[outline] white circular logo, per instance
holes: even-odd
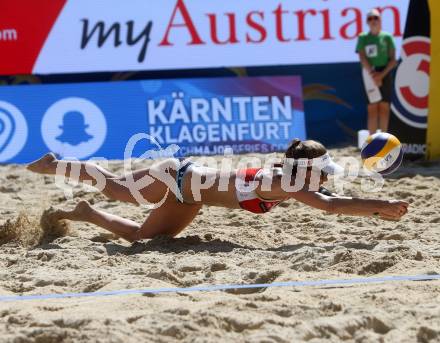
[[[392,110],[403,122],[410,126],[423,129],[427,127],[430,73],[430,40],[428,37],[416,36],[404,40],[402,47],[402,61],[399,66],[396,73],[395,88],[395,94],[392,104]]]
[[[16,107],[8,102],[0,101],[0,162],[5,162],[11,159],[19,153],[23,148],[27,140],[28,134],[28,129],[26,121],[20,110]]]
[[[94,153],[101,147],[105,140],[107,132],[107,125],[105,117],[101,110],[92,102],[86,99],[82,98],[71,97],[60,100],[53,104],[46,112],[43,118],[41,128],[42,136],[45,143],[50,150],[64,157],[74,157],[79,159],[91,156]]]

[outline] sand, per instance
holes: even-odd
[[[388,222],[373,218],[359,218],[327,214],[292,201],[265,215],[259,216],[239,210],[205,207],[191,225],[175,239],[160,238],[131,245],[90,224],[73,223],[59,230],[47,232],[40,227],[40,214],[51,205],[71,209],[81,198],[90,201],[95,207],[142,222],[149,211],[132,205],[108,200],[102,195],[75,188],[73,199],[66,200],[62,191],[55,186],[53,177],[31,174],[23,166],[5,165],[0,167],[0,211],[1,215],[0,254],[0,295],[21,295],[72,292],[88,292],[125,289],[192,286],[233,283],[266,283],[276,281],[331,279],[440,273],[440,163],[412,163],[403,167],[387,181],[382,192],[366,196],[381,198],[399,198],[411,202],[410,212],[401,222]],[[440,281],[409,281],[381,284],[275,288],[189,293],[171,293],[145,296],[139,295],[0,303],[0,342],[217,342],[221,341],[242,342],[335,342],[339,341],[372,342],[418,342],[440,341]],[[346,188],[346,194],[364,196],[357,179]],[[336,157],[359,155],[353,148],[331,150]],[[112,162],[109,167],[116,172],[123,170],[121,162]],[[7,228],[14,233],[5,234]]]

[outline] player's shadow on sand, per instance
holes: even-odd
[[[195,252],[208,252],[212,253],[225,252],[231,252],[236,249],[255,249],[255,248],[243,246],[238,244],[219,239],[203,240],[198,236],[191,236],[176,238],[172,238],[164,236],[161,236],[150,240],[146,240],[134,243],[129,247],[110,242],[105,245],[108,255],[122,254],[127,255],[131,255],[138,254],[149,251],[164,253],[179,253],[191,250]]]
[[[305,243],[295,244],[263,249],[249,246],[245,246],[231,242],[219,239],[203,240],[198,236],[190,236],[178,238],[172,238],[163,236],[151,240],[136,242],[129,247],[110,242],[105,245],[108,255],[122,254],[127,255],[133,255],[151,251],[163,253],[179,253],[188,251],[216,253],[225,252],[231,252],[237,249],[241,249],[254,251],[257,250],[287,252],[293,252],[305,247],[316,248],[318,247],[330,251],[338,247],[344,247],[348,249],[371,250],[377,245],[358,242],[343,242],[336,244],[325,244]]]

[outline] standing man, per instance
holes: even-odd
[[[368,108],[368,127],[370,134],[374,134],[379,129],[383,132],[387,132],[388,128],[390,113],[390,105],[393,86],[392,71],[397,64],[396,57],[394,40],[391,34],[382,31],[382,24],[381,13],[376,9],[371,9],[367,15],[367,21],[370,31],[359,35],[356,51],[359,55],[361,64],[364,70],[364,76],[366,87],[368,83],[372,84],[373,90],[366,89],[369,101]],[[377,94],[371,94],[372,92]]]

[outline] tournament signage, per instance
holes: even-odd
[[[440,100],[438,96],[431,96],[429,100],[428,131],[427,129],[427,158],[431,160],[440,159]],[[430,74],[430,94],[440,94],[440,27],[437,25],[431,25],[431,54],[432,56]],[[430,11],[431,15],[431,22],[434,23],[434,19],[438,18],[440,14],[440,3],[435,0],[429,0]]]
[[[426,131],[428,123],[429,94],[430,82],[431,47],[430,30],[430,13],[428,0],[411,0],[406,25],[402,46],[401,59],[396,71],[394,90],[394,94],[391,107],[393,115],[390,120],[390,132],[394,133],[404,144],[404,151],[406,156],[410,158],[415,157],[424,156],[426,152]]]
[[[234,1],[214,0],[132,0],[128,2],[116,0],[95,1],[83,0],[16,0],[0,2],[0,75],[100,72],[135,70],[155,70],[274,65],[316,64],[356,62],[358,57],[353,53],[353,47],[359,34],[366,29],[365,15],[370,8],[377,6],[382,13],[385,27],[395,36],[399,45],[407,10],[408,0],[374,0],[364,1],[338,0],[238,0]]]
[[[305,139],[306,135],[300,76],[276,77],[195,79],[136,81],[95,83],[0,87],[0,162],[29,162],[50,150],[62,156],[83,159],[94,157],[110,159],[123,159],[126,146],[139,132],[143,138],[136,142],[132,157],[140,156],[147,150],[165,150],[172,146],[176,156],[223,154],[228,147],[235,153],[283,151],[294,137]]]

